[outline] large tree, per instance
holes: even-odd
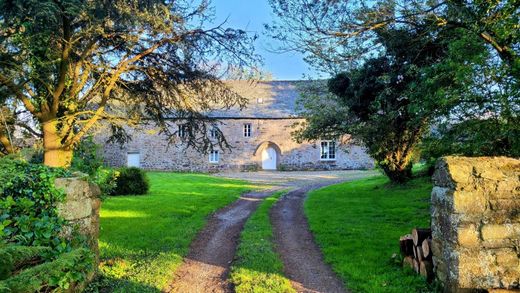
[[[116,139],[123,140],[127,138],[124,125],[140,123],[143,119],[154,122],[168,135],[174,136],[168,121],[175,119],[187,125],[184,139],[191,145],[205,150],[212,147],[213,142],[207,138],[206,124],[212,122],[203,114],[213,106],[228,107],[245,103],[243,99],[226,88],[217,78],[229,67],[238,68],[254,64],[259,59],[253,53],[252,41],[255,36],[248,36],[245,32],[220,25],[211,26],[211,8],[206,0],[195,3],[191,1],[145,0],[0,0],[0,91],[3,95],[4,104],[15,105],[14,110],[24,112],[34,119],[26,125],[43,138],[45,165],[61,167],[70,165],[73,150],[82,137],[103,121],[110,125]]]
[[[269,0],[274,12],[278,17],[276,23],[267,26],[274,37],[284,42],[284,49],[298,50],[307,54],[307,60],[325,70],[338,70],[349,64],[362,62],[364,57],[378,52],[382,49],[376,31],[386,27],[407,27],[412,28],[423,23],[426,18],[434,21],[433,30],[451,29],[463,34],[469,34],[480,39],[482,43],[488,44],[508,67],[509,73],[518,79],[520,75],[520,35],[518,31],[520,23],[520,2],[516,0],[502,0],[498,1],[478,0],[474,1],[458,0],[435,0],[431,1],[411,0],[348,0],[344,1],[328,0]]]

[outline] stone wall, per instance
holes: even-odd
[[[65,237],[71,237],[73,230],[77,230],[80,234],[86,236],[90,247],[95,252],[97,261],[99,257],[98,239],[99,235],[99,224],[100,196],[101,192],[98,186],[80,178],[60,178],[55,181],[55,187],[64,190],[67,195],[65,201],[58,206],[59,214],[68,222],[68,226],[64,230]]]
[[[103,132],[96,136],[97,142],[103,145],[103,155],[107,164],[114,167],[125,166],[127,162],[127,153],[131,152],[140,153],[140,164],[142,168],[150,170],[164,170],[197,171],[207,172],[223,170],[254,170],[261,169],[261,157],[262,149],[268,145],[273,146],[277,151],[277,165],[279,170],[317,170],[340,169],[370,169],[374,167],[374,162],[366,153],[363,147],[350,143],[338,145],[335,161],[320,161],[320,143],[305,143],[299,144],[292,139],[291,134],[295,129],[294,124],[304,120],[291,118],[285,119],[251,119],[221,119],[219,127],[232,148],[221,150],[219,163],[210,163],[208,155],[201,154],[192,149],[188,148],[179,141],[169,145],[165,136],[161,135],[152,126],[137,130],[127,129],[133,139],[122,147],[117,144],[106,143],[107,137]],[[243,137],[243,127],[244,123],[250,123],[252,127],[251,137]]]
[[[517,291],[520,287],[520,160],[503,157],[480,157],[476,158],[458,157],[445,157],[438,161],[433,177],[434,185],[432,192],[432,215],[433,259],[437,277],[445,286],[447,292],[469,292],[475,289],[507,289]]]

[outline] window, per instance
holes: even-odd
[[[186,125],[182,124],[181,124],[179,125],[178,126],[178,137],[184,138],[186,135]]]
[[[219,151],[217,150],[212,150],[209,155],[209,162],[212,163],[218,163],[219,161]]]
[[[210,137],[213,138],[217,138],[218,136],[218,128],[215,126],[213,126],[210,130]]]
[[[322,141],[321,144],[321,152],[320,159],[323,160],[334,160],[336,159],[335,148],[335,142],[333,141]]]
[[[140,153],[138,152],[128,152],[127,155],[127,166],[130,167],[135,167],[139,168],[140,166]]]
[[[251,137],[251,133],[252,125],[250,123],[246,123],[245,125],[244,123],[244,137]]]

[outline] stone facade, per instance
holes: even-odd
[[[66,194],[66,200],[58,205],[59,215],[65,219],[68,223],[64,230],[65,237],[71,237],[73,229],[76,229],[82,235],[86,236],[89,245],[95,254],[98,261],[99,259],[99,250],[98,246],[99,230],[99,212],[101,203],[100,198],[101,192],[98,186],[80,178],[59,178],[55,180],[56,189],[63,189]]]
[[[432,214],[433,260],[437,277],[445,286],[447,292],[469,292],[475,289],[484,289],[496,292],[505,292],[497,289],[517,291],[520,287],[520,160],[502,157],[488,158],[445,157],[439,160],[433,177],[434,185],[432,192]]]
[[[103,155],[107,164],[113,166],[127,166],[127,153],[138,153],[141,168],[152,170],[169,170],[209,172],[223,170],[233,170],[252,171],[262,169],[262,152],[269,147],[276,151],[276,164],[278,170],[321,170],[344,169],[369,169],[374,167],[374,162],[360,146],[347,142],[337,145],[335,160],[320,160],[320,141],[313,143],[297,143],[291,137],[291,133],[294,129],[294,123],[304,121],[296,118],[276,119],[267,119],[249,118],[231,119],[219,119],[222,124],[218,126],[230,145],[231,149],[219,149],[219,163],[209,163],[209,156],[188,148],[179,141],[169,145],[166,137],[159,135],[157,130],[151,127],[136,131],[129,129],[132,139],[129,143],[122,146],[115,144],[105,144],[106,137],[98,136],[98,140],[104,144]],[[245,137],[243,132],[244,124],[251,124],[251,137]]]
[[[219,149],[219,159],[217,163],[210,163],[209,156],[198,153],[179,142],[168,144],[168,140],[151,127],[144,127],[140,130],[128,129],[133,140],[122,147],[116,144],[106,144],[107,137],[102,134],[97,136],[98,142],[104,145],[103,154],[107,164],[114,166],[126,166],[130,160],[135,165],[137,159],[140,167],[145,169],[156,170],[199,171],[207,172],[222,170],[258,170],[267,165],[261,156],[268,151],[270,159],[275,156],[275,162],[271,162],[270,169],[274,166],[279,170],[317,170],[340,169],[366,169],[374,167],[374,162],[365,152],[363,148],[350,142],[343,144],[337,143],[336,158],[332,160],[321,160],[320,155],[321,142],[297,144],[291,137],[295,123],[305,121],[298,117],[297,102],[306,83],[305,81],[273,81],[252,83],[248,81],[225,81],[230,88],[248,101],[245,108],[236,106],[229,109],[218,107],[204,114],[216,120],[227,142],[231,145],[231,149]],[[244,137],[244,124],[251,124],[251,137]],[[174,131],[179,125],[172,125]]]

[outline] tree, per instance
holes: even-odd
[[[284,42],[284,49],[296,50],[306,53],[309,62],[327,71],[338,71],[353,63],[362,63],[362,58],[379,52],[382,48],[376,33],[378,29],[392,27],[411,28],[422,25],[425,19],[433,20],[432,30],[457,30],[464,35],[470,34],[491,47],[508,68],[509,74],[518,79],[520,75],[520,37],[518,30],[520,19],[520,3],[516,0],[489,1],[485,0],[470,1],[460,0],[437,0],[433,1],[403,0],[380,1],[352,0],[343,1],[327,0],[316,1],[310,0],[269,0],[274,12],[278,17],[278,21],[268,26],[272,36]]]
[[[304,116],[308,119],[306,128],[296,133],[299,139],[318,139],[323,136],[336,138],[349,133],[355,139],[362,141],[369,153],[393,182],[404,182],[411,178],[412,159],[423,136],[429,129],[431,121],[442,112],[453,107],[448,99],[443,100],[447,103],[441,108],[438,103],[422,103],[423,99],[433,101],[439,88],[448,87],[460,87],[459,83],[464,83],[471,79],[471,75],[454,76],[460,72],[446,70],[440,80],[437,66],[444,64],[444,60],[450,56],[450,42],[445,41],[450,37],[430,33],[428,23],[414,30],[402,29],[377,29],[379,40],[386,50],[384,55],[368,59],[363,65],[349,71],[338,74],[328,81],[328,90],[335,95],[326,97],[316,95],[306,96]],[[333,104],[328,104],[332,100]]]
[[[243,31],[219,26],[209,27],[211,17],[209,3],[205,0],[196,5],[191,1],[131,0],[106,1],[102,0],[0,0],[0,91],[7,94],[5,101],[27,111],[34,120],[28,126],[43,137],[44,163],[49,166],[61,167],[70,165],[74,148],[83,136],[91,131],[102,121],[110,125],[115,139],[122,142],[128,139],[123,125],[151,121],[158,125],[166,135],[173,137],[174,133],[169,126],[174,119],[187,125],[185,140],[188,144],[204,150],[212,147],[213,142],[207,138],[206,125],[210,120],[203,114],[212,107],[230,107],[237,104],[242,105],[246,101],[229,90],[217,78],[230,66],[240,69],[260,60],[253,52],[252,39]]]

